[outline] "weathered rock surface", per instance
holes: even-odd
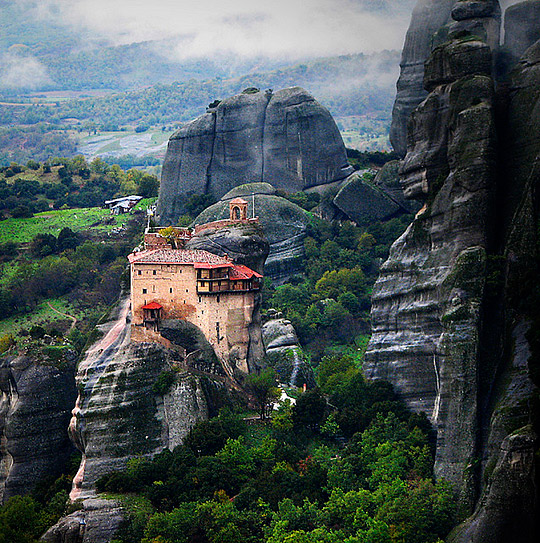
[[[399,170],[400,162],[396,160],[386,163],[377,174],[372,183],[381,190],[400,206],[402,210],[408,213],[416,213],[421,207],[418,202],[405,198],[402,186],[400,181]]]
[[[107,543],[111,541],[127,516],[119,503],[113,500],[94,498],[83,500],[82,509],[64,517],[41,537],[40,541],[47,543]]]
[[[74,450],[67,435],[66,429],[76,397],[74,361],[63,361],[63,366],[45,365],[34,359],[23,356],[6,360],[3,369],[2,396],[0,400],[0,495],[2,502],[14,495],[28,493],[44,478],[59,473]]]
[[[450,34],[464,31],[476,36],[495,50],[499,45],[501,12],[498,0],[419,0],[413,12],[411,23],[406,38],[401,61],[401,73],[397,85],[397,95],[393,111],[390,138],[394,150],[404,157],[407,151],[407,126],[412,112],[427,96],[424,84],[424,65],[435,48],[447,40]]]
[[[219,198],[236,186],[256,182],[267,182],[278,188],[292,192],[346,178],[353,171],[347,161],[344,145],[338,129],[329,112],[304,90],[297,86],[275,92],[258,92],[254,94],[241,94],[227,99],[194,121],[185,125],[171,137],[164,163],[158,205],[158,214],[162,224],[174,224],[183,211],[186,194],[209,193]]]
[[[537,541],[540,531],[538,511],[539,500],[537,482],[539,464],[532,459],[538,454],[537,404],[534,399],[538,397],[538,351],[531,342],[538,324],[533,292],[539,276],[538,224],[539,212],[537,204],[540,186],[540,172],[537,159],[540,154],[540,137],[537,130],[540,122],[540,40],[526,52],[510,79],[511,87],[507,105],[507,117],[501,121],[500,191],[505,194],[498,215],[500,221],[502,250],[506,263],[504,298],[505,302],[505,318],[501,330],[510,338],[509,345],[491,338],[499,352],[488,349],[484,362],[483,374],[497,376],[490,388],[485,385],[479,444],[482,461],[482,495],[472,516],[454,531],[451,538],[454,543],[464,543],[470,541],[503,543],[507,541],[526,543]],[[487,329],[494,324],[488,308],[483,325]],[[494,352],[499,355],[496,368],[488,364]],[[535,424],[534,429],[529,426],[531,419]]]
[[[481,504],[474,516],[456,530],[449,538],[449,543],[484,543],[501,542],[526,543],[537,541],[535,532],[534,519],[536,512],[535,465],[534,456],[537,449],[536,436],[530,427],[526,427],[506,437],[500,447],[500,454],[486,490]]]
[[[498,0],[458,0],[452,10],[452,17],[455,22],[449,25],[449,32],[466,31],[481,39],[489,45],[492,50],[499,48],[500,36],[501,10]]]
[[[407,154],[399,169],[406,197],[420,199],[425,205],[403,236],[394,243],[374,290],[372,315],[373,335],[366,357],[365,371],[368,377],[389,379],[413,409],[428,413],[437,431],[435,476],[452,481],[462,512],[475,513],[451,534],[450,542],[532,542],[538,540],[538,494],[535,456],[538,450],[535,405],[538,389],[537,304],[536,299],[540,263],[538,238],[540,171],[537,160],[540,155],[540,40],[529,48],[512,74],[508,87],[502,85],[495,97],[488,44],[455,34],[453,40],[436,49],[426,64],[425,86],[431,92],[410,117]],[[453,13],[458,23],[483,15],[498,21],[497,6],[489,13],[488,2],[461,2]],[[529,21],[527,27],[540,26],[538,21]],[[484,40],[491,41],[487,30]]]
[[[365,181],[360,174],[353,174],[344,182],[333,200],[333,204],[349,219],[359,226],[366,226],[374,222],[385,220],[403,213],[409,213],[414,210],[418,210],[418,206],[413,202],[406,201],[403,195],[403,191],[399,182],[398,165],[396,160],[385,165],[377,175],[373,181]]]
[[[247,184],[230,191],[217,203],[207,208],[195,219],[194,225],[229,218],[229,200],[239,196],[248,201],[248,216],[252,216],[252,202],[255,201],[255,210],[269,245],[268,257],[264,266],[264,274],[278,284],[285,282],[292,276],[301,272],[301,262],[304,256],[304,240],[309,219],[308,215],[302,208],[275,194],[275,190],[270,184]],[[233,226],[230,236],[227,232],[227,228],[218,231],[206,230],[189,242],[190,247],[206,247],[208,251],[220,253],[223,247],[231,246],[231,256],[244,254],[246,265],[253,260],[248,253],[253,250],[251,241],[244,249],[235,249],[235,243],[228,244],[228,239],[236,237]],[[256,251],[258,262],[253,268],[260,271],[260,261],[261,249]],[[241,227],[249,230],[249,226]]]
[[[432,50],[434,42],[433,36],[439,29],[450,21],[451,12],[456,0],[419,0],[413,12],[410,26],[407,33],[401,60],[401,73],[397,85],[397,95],[393,110],[390,134],[390,140],[395,151],[404,157],[407,149],[407,124],[411,113],[427,95],[423,85],[424,65]]]
[[[509,7],[505,12],[505,38],[504,45],[510,53],[514,61],[518,61],[530,46],[540,39],[540,0],[530,0]]]
[[[262,332],[266,353],[268,363],[276,370],[280,382],[292,386],[301,387],[305,384],[310,388],[315,386],[315,379],[312,371],[305,359],[300,347],[299,341],[294,328],[290,321],[283,319],[273,310],[269,310],[269,320],[264,323],[262,328]]]
[[[180,354],[155,343],[130,344],[130,326],[125,322],[129,304],[128,298],[121,304],[118,312],[107,326],[106,336],[90,349],[78,369],[77,384],[80,391],[69,427],[72,439],[83,455],[79,472],[75,478],[71,499],[92,496],[95,482],[108,472],[125,467],[128,460],[136,456],[150,456],[166,448],[175,448],[196,422],[208,417],[208,406],[199,378],[180,371],[171,389],[164,396],[157,393],[152,389],[162,371],[170,371]]]
[[[462,491],[461,500],[472,506],[473,484],[464,468],[472,462],[475,454],[476,406],[476,362],[478,353],[480,306],[484,290],[487,238],[494,187],[493,183],[496,145],[493,102],[494,98],[493,83],[490,77],[489,47],[479,41],[455,41],[437,49],[426,67],[426,77],[433,91],[413,114],[410,127],[408,152],[400,170],[406,196],[424,200],[425,207],[400,239],[395,242],[373,291],[372,324],[373,335],[366,356],[365,372],[369,378],[382,378],[391,381],[413,409],[428,413],[437,430],[436,474],[449,480]]]

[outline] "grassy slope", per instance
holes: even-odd
[[[102,238],[113,241],[110,236],[113,229],[126,225],[132,215],[111,216],[110,211],[95,207],[51,211],[37,214],[30,218],[20,219],[11,219],[0,221],[0,244],[10,240],[19,243],[28,243],[39,233],[47,233],[57,235],[63,227],[68,227],[77,232],[81,232],[94,238]],[[42,300],[32,313],[17,315],[7,319],[0,319],[0,337],[6,334],[17,335],[22,328],[29,329],[35,325],[46,326],[61,322],[65,324],[62,328],[66,328],[69,320],[51,309],[50,304],[60,312],[73,316],[79,321],[96,316],[89,314],[96,309],[83,308],[69,302],[65,297]],[[26,258],[8,262],[0,263],[0,285],[7,283],[15,274]],[[156,198],[144,199],[136,205],[135,210],[143,210],[154,203]]]
[[[57,235],[66,226],[77,232],[81,232],[91,230],[98,233],[109,233],[115,228],[125,225],[129,219],[129,215],[112,216],[109,210],[98,208],[78,208],[76,209],[56,210],[39,213],[30,218],[17,219],[11,218],[0,222],[0,243],[11,241],[18,243],[30,242],[37,234],[44,233]]]

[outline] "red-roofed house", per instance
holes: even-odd
[[[203,250],[193,250],[159,248],[131,253],[128,258],[131,265],[132,337],[136,342],[138,337],[145,341],[151,336],[141,330],[159,331],[161,321],[169,319],[181,319],[189,321],[199,327],[222,360],[227,361],[233,347],[238,367],[247,372],[247,353],[249,341],[248,327],[251,322],[255,304],[255,297],[260,288],[262,275],[245,266],[234,264],[230,259],[218,256]]]

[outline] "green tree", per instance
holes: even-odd
[[[293,409],[293,422],[296,427],[303,428],[316,429],[323,419],[327,406],[326,401],[319,389],[313,389],[306,392],[299,396]]]
[[[253,398],[258,407],[261,420],[266,419],[272,407],[274,401],[279,398],[280,392],[277,386],[276,372],[271,368],[266,368],[258,374],[252,374],[247,377],[245,381],[246,388]]]

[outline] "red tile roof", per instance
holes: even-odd
[[[156,302],[151,302],[147,304],[143,306],[142,305],[142,309],[152,310],[161,309],[163,308],[163,306]]]
[[[229,275],[229,279],[234,280],[251,279],[253,277],[262,278],[262,275],[252,270],[246,266],[242,265],[234,265],[230,271]]]
[[[153,250],[148,250],[132,253],[128,257],[130,263],[159,264],[167,264],[171,263],[182,264],[211,264],[225,266],[231,266],[230,260],[203,250],[191,250],[159,249]]]
[[[229,202],[231,204],[245,204],[249,203],[247,201],[239,197],[234,199]]]

